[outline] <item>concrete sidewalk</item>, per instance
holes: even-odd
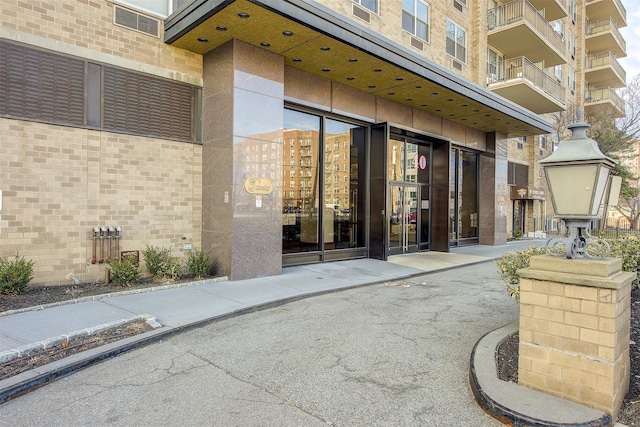
[[[215,280],[200,281],[168,289],[136,293],[126,292],[85,301],[9,314],[5,313],[0,317],[0,362],[61,341],[69,336],[88,334],[143,317],[158,327],[153,331],[83,353],[0,382],[0,403],[95,362],[184,330],[202,325],[208,322],[303,298],[371,284],[397,280],[497,259],[503,252],[519,250],[531,245],[542,246],[545,240],[524,240],[509,243],[503,246],[471,246],[452,249],[450,253],[424,252],[390,257],[388,262],[366,259],[285,268],[282,275],[234,282]],[[485,352],[475,350],[471,364],[474,393],[480,388],[484,400],[492,405],[492,391],[500,388],[502,382],[494,383],[481,378],[479,383],[472,371],[496,367],[490,350]],[[572,424],[563,415],[562,420],[566,425],[599,425],[592,422],[602,418],[603,414],[586,408],[577,408],[576,423]],[[566,412],[561,399],[557,399],[552,407],[562,414]],[[536,401],[543,398],[528,390],[524,390],[525,395]],[[508,399],[497,403],[506,407],[510,404]],[[553,411],[547,411],[548,418],[553,418]],[[481,349],[487,346],[478,342]],[[545,405],[549,405],[548,399],[544,399]]]

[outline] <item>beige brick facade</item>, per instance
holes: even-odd
[[[17,253],[36,262],[34,283],[50,285],[71,283],[67,275],[72,273],[84,280],[104,279],[105,264],[91,264],[92,250],[92,228],[103,226],[122,226],[121,250],[141,250],[147,245],[170,246],[175,255],[182,255],[183,243],[190,243],[200,249],[202,151],[200,145],[169,141],[0,118],[0,178],[3,201],[0,213],[0,256],[9,257]]]
[[[633,274],[622,272],[620,259],[594,260],[569,260],[546,256],[532,257],[530,268],[521,271],[519,377],[519,384],[578,402],[616,415],[628,390],[629,376],[630,288]]]

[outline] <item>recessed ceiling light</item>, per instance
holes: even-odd
[[[435,96],[436,96],[440,94],[437,92],[432,92],[432,95]]]
[[[407,102],[411,102],[412,100],[412,98],[406,98],[405,101]]]
[[[350,81],[354,80],[356,78],[354,77],[350,77],[352,76],[345,78]]]
[[[483,115],[486,117],[490,117],[492,115],[488,114]]]
[[[349,62],[358,62],[358,59],[356,58],[349,58]]]
[[[371,89],[376,88],[376,85],[370,85],[367,87]]]
[[[395,95],[395,92],[389,92],[388,95]]]
[[[465,104],[461,104],[461,107],[466,107],[469,105]]]
[[[420,85],[416,85],[415,87],[416,89],[420,89],[423,87]]]
[[[260,45],[264,47],[270,47],[271,45],[267,42],[262,42]]]
[[[437,112],[441,112],[443,110],[439,109],[434,110]]]
[[[201,37],[196,40],[199,42],[204,43],[208,42],[208,39],[203,37]]]
[[[428,107],[428,104],[421,104],[422,107]]]
[[[282,34],[285,36],[293,36],[294,33],[292,31],[287,30],[282,32]]]
[[[325,72],[329,72],[332,70],[328,68],[323,68],[322,71]]]
[[[454,114],[449,114],[449,117],[454,117]]]
[[[448,98],[447,100],[448,102],[452,102],[453,100],[453,98]]]
[[[320,47],[320,50],[325,51],[329,51],[330,49],[330,47],[324,46]]]
[[[382,69],[378,68],[377,68],[372,71],[376,72],[382,72]]]
[[[221,31],[227,31],[227,27],[223,26],[218,26],[217,25],[216,30]]]
[[[474,109],[473,112],[480,112],[480,110],[478,109]]]
[[[250,15],[248,13],[242,12],[240,13],[238,13],[237,16],[242,19],[246,19],[249,18]]]
[[[468,120],[465,118],[460,119],[463,121],[464,121]]]
[[[394,80],[398,81],[402,81],[405,79],[403,78],[399,77]]]
[[[302,62],[302,59],[298,58],[293,58],[292,61],[297,63]]]

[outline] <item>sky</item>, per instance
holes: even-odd
[[[621,28],[620,31],[626,42],[627,57],[623,58],[619,58],[619,62],[626,71],[627,79],[628,84],[636,75],[640,74],[640,1],[636,0],[621,0],[627,12],[627,27]]]

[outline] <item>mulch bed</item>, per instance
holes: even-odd
[[[640,308],[640,289],[632,289],[631,301],[630,356],[630,385],[629,392],[625,398],[620,412],[617,421],[630,427],[640,427]],[[499,347],[496,356],[498,375],[501,380],[518,383],[518,349],[519,337],[517,333],[507,338]]]

